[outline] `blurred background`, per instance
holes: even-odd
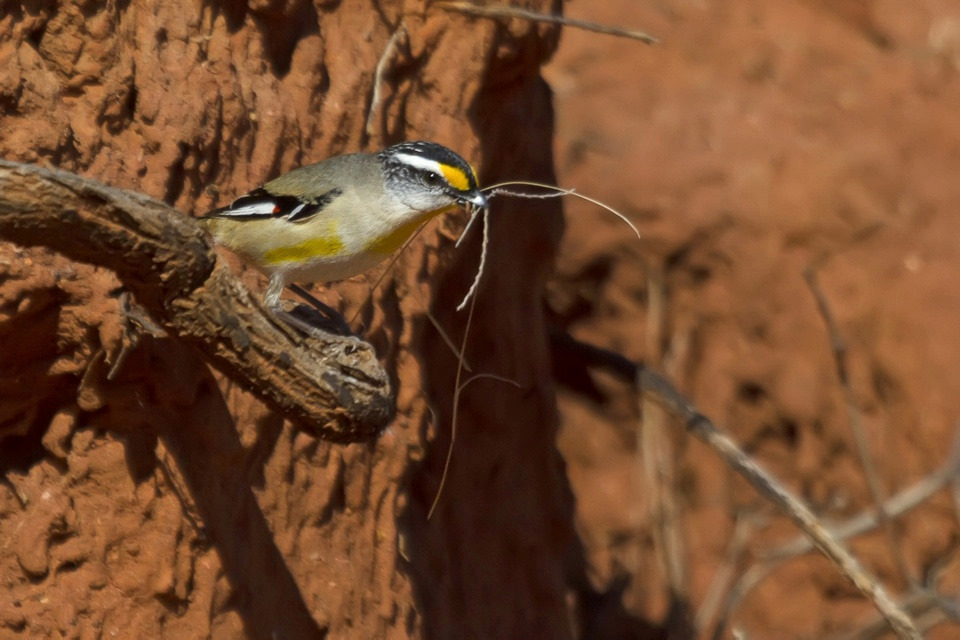
[[[39,0],[0,4],[0,158],[61,168],[163,200],[189,215],[200,214],[287,170],[342,153],[425,137],[450,146],[476,165],[483,183],[528,178],[560,184],[611,204],[637,224],[642,239],[608,212],[580,200],[494,200],[490,250],[465,355],[473,370],[513,380],[477,379],[460,393],[451,467],[437,510],[429,521],[451,440],[457,359],[467,315],[454,311],[477,272],[479,233],[454,246],[467,217],[454,213],[430,224],[375,289],[381,271],[314,291],[349,317],[377,350],[397,393],[397,419],[376,441],[349,445],[324,442],[296,428],[172,337],[137,335],[120,300],[125,287],[114,274],[45,249],[0,242],[0,637],[339,638],[872,638],[887,633],[872,605],[802,538],[794,525],[655,404],[638,398],[629,373],[636,362],[662,373],[827,523],[932,638],[957,638],[960,586],[956,435],[960,397],[960,0],[517,0],[527,9],[647,31],[661,40],[657,46],[518,18],[467,17],[440,2],[288,0]],[[264,278],[247,268],[242,281],[259,292]]]
[[[850,424],[859,421],[883,496],[921,485],[948,460],[960,415],[960,214],[960,3],[954,1],[792,0],[786,2],[686,0],[658,2],[572,0],[563,6],[569,16],[648,31],[662,39],[656,47],[566,28],[557,54],[545,70],[557,107],[556,159],[559,184],[604,200],[639,224],[642,242],[609,213],[572,198],[565,201],[567,230],[547,297],[555,327],[667,373],[696,404],[828,521],[842,521],[872,511],[873,499]],[[608,374],[570,375],[573,359],[553,361],[561,386],[559,443],[576,499],[576,520],[595,586],[622,589],[625,608],[648,620],[664,620],[678,601],[687,601],[700,634],[724,616],[750,638],[847,636],[877,615],[825,560],[815,555],[789,555],[783,563],[766,565],[770,551],[797,533],[707,449],[691,438],[637,420],[637,401],[630,386]],[[948,620],[929,637],[955,637],[959,628],[949,620],[960,586],[956,505],[945,487],[899,519],[852,540],[852,548],[898,597],[918,603],[922,586],[935,587],[952,604],[944,609],[926,603],[923,620]],[[837,324],[831,337],[804,273],[810,268]],[[842,386],[830,347],[835,337],[844,343],[849,385]],[[761,582],[737,583],[747,570],[770,566]],[[732,590],[748,583],[752,588],[730,601]]]

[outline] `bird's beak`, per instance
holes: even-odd
[[[461,196],[459,199],[460,204],[464,205],[470,208],[475,208],[482,209],[487,207],[487,200],[483,193],[479,191],[475,191],[467,195]]]

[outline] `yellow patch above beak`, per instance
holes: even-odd
[[[470,189],[470,179],[462,169],[447,164],[439,163],[440,168],[445,178],[451,186],[460,191],[466,191]]]

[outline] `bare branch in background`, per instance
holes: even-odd
[[[641,420],[637,435],[637,446],[647,482],[653,513],[652,536],[666,576],[671,598],[688,607],[689,589],[687,584],[686,549],[682,531],[682,516],[677,486],[675,465],[676,455],[666,422],[668,417],[661,407],[644,396],[639,396]],[[666,330],[666,285],[662,268],[647,266],[648,310],[646,326],[646,354],[657,367],[668,367],[664,362],[670,354],[663,354],[663,337]]]
[[[573,355],[586,366],[601,366],[623,376],[632,372],[639,393],[649,396],[682,424],[685,430],[702,441],[723,459],[725,463],[749,482],[759,494],[791,519],[813,543],[864,596],[871,601],[883,617],[885,622],[899,637],[919,640],[921,636],[910,618],[891,598],[884,587],[859,562],[802,501],[791,493],[738,446],[730,437],[699,411],[664,377],[613,352],[580,342],[565,335],[553,337],[553,344]]]
[[[684,425],[686,430],[708,445],[733,469],[747,480],[759,494],[783,512],[812,540],[814,545],[874,604],[894,631],[902,638],[921,639],[920,635],[910,619],[889,596],[885,589],[829,531],[810,509],[798,498],[788,491],[771,475],[746,454],[734,441],[698,410],[664,378],[647,369],[640,369],[637,382],[640,393],[651,396]]]
[[[491,18],[517,18],[535,22],[540,22],[561,25],[602,34],[636,40],[649,44],[659,44],[659,39],[642,31],[626,29],[569,18],[558,15],[540,13],[517,7],[502,5],[479,5],[471,2],[453,1],[443,1],[435,3],[436,7],[449,11],[453,11],[473,16]]]
[[[729,588],[724,605],[719,614],[719,620],[715,628],[715,637],[720,637],[733,612],[746,596],[764,580],[785,563],[802,555],[814,551],[816,547],[808,536],[800,536],[793,540],[759,555],[757,562],[751,566]],[[955,436],[951,454],[942,466],[912,486],[890,497],[882,506],[890,519],[898,518],[924,503],[937,493],[943,490],[960,476],[960,430]],[[870,510],[844,521],[827,525],[828,533],[841,542],[872,531],[879,527],[880,521],[875,509]],[[881,625],[886,629],[886,621],[880,620]]]
[[[893,523],[883,506],[886,498],[886,490],[881,482],[863,425],[863,421],[849,377],[846,343],[840,333],[835,318],[825,294],[819,284],[816,273],[821,261],[816,261],[804,270],[804,278],[816,302],[817,308],[829,334],[831,350],[837,375],[842,389],[850,427],[871,496],[877,510],[877,515],[888,539],[890,550],[901,577],[909,584],[916,582],[911,575],[901,549],[901,542]]]
[[[365,132],[368,137],[373,137],[376,132],[375,121],[380,112],[382,97],[382,87],[389,63],[393,61],[400,41],[407,36],[406,28],[401,21],[390,37],[376,66],[371,99],[365,127]]]

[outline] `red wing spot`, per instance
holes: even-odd
[[[275,205],[272,212],[274,215],[278,214],[281,210],[280,206],[276,205]]]

